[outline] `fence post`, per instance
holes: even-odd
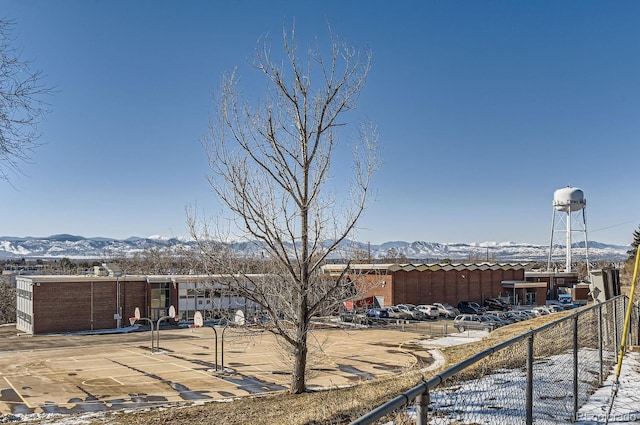
[[[428,425],[428,406],[430,401],[429,390],[425,383],[425,392],[420,395],[416,397],[416,404],[417,414],[416,425]]]
[[[603,345],[603,307],[601,303],[600,303],[597,310],[598,316],[597,318],[598,322],[598,342],[599,364],[599,368],[598,383],[599,387],[602,387],[604,378],[604,370]]]
[[[528,339],[527,358],[526,369],[527,367],[526,398],[526,425],[533,425],[533,373],[534,351],[534,334],[532,330]]]
[[[617,352],[618,346],[619,348],[618,323],[618,302],[619,302],[621,298],[618,298],[614,300],[613,305],[614,310],[613,315],[613,320],[614,342],[614,352]]]
[[[573,416],[572,418],[574,422],[577,421],[578,403],[578,322],[579,314],[576,314],[574,318],[573,325]]]
[[[639,303],[636,307],[636,321],[637,339],[637,345],[640,345],[640,305]]]

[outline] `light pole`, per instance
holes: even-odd
[[[116,279],[116,313],[117,327],[119,330],[122,326],[121,302],[120,291],[120,283],[119,281],[120,273],[115,273]]]

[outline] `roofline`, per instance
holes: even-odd
[[[160,283],[175,282],[182,283],[208,281],[219,279],[248,278],[257,278],[263,276],[267,276],[267,274],[223,274],[201,275],[150,275],[125,275],[119,276],[79,275],[16,275],[16,279],[27,279],[33,282],[80,282],[103,281],[114,281],[118,280],[122,282],[131,281],[146,281],[152,283]]]
[[[527,270],[531,268],[531,263],[492,263],[484,262],[482,263],[422,263],[416,264],[412,263],[404,264],[393,263],[385,264],[352,264],[348,265],[350,270],[357,271],[373,270],[394,272],[399,271],[429,271],[446,270],[444,271],[454,270],[458,271],[465,270],[514,270]],[[323,270],[327,272],[342,272],[347,266],[347,264],[328,264],[323,266]]]

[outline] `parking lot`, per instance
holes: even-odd
[[[18,336],[14,327],[0,327],[0,414],[55,413],[78,413],[137,407],[176,402],[224,399],[287,389],[290,380],[288,355],[269,332],[250,332],[243,328],[227,328],[224,335],[224,348],[219,328],[216,360],[216,344],[213,329],[207,328],[161,330],[160,351],[152,353],[150,349],[150,332],[142,332],[102,335],[78,335]],[[308,383],[309,389],[347,385],[356,381],[390,374],[418,366],[424,367],[433,362],[432,356],[420,342],[432,336],[441,335],[446,324],[430,323],[397,323],[366,329],[321,329],[313,331],[309,359],[310,369]]]

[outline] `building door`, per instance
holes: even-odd
[[[536,298],[537,292],[527,292],[526,295],[526,304],[529,305],[537,305]]]

